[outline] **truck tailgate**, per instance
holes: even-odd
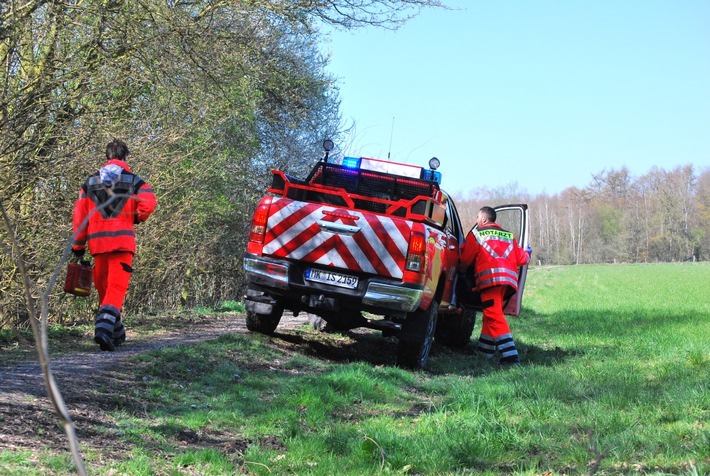
[[[412,225],[409,221],[402,219],[315,203],[308,203],[282,198],[274,198],[270,209],[263,251],[264,255],[301,261],[353,272],[369,273],[397,279],[402,278]]]

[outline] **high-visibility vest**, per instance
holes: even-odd
[[[505,230],[495,222],[474,230],[467,237],[460,260],[467,266],[473,265],[476,289],[480,290],[499,285],[509,286],[517,291],[518,283],[518,267],[528,263],[530,257],[518,244],[512,233]]]

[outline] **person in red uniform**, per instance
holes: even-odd
[[[126,336],[125,328],[121,321],[121,311],[131,276],[133,259],[136,249],[134,225],[147,220],[156,208],[157,202],[151,186],[137,175],[132,173],[126,161],[129,151],[127,145],[119,139],[113,139],[106,147],[106,162],[99,171],[89,177],[82,186],[74,208],[73,218],[74,240],[72,251],[78,257],[83,256],[87,246],[94,259],[93,280],[98,293],[100,307],[96,316],[94,340],[102,351],[111,351],[125,342]]]
[[[497,349],[501,357],[500,364],[520,364],[519,355],[503,311],[503,303],[507,292],[518,290],[518,267],[527,264],[530,258],[530,252],[522,249],[518,244],[512,233],[502,228],[496,221],[496,212],[492,207],[481,207],[477,217],[477,227],[468,234],[462,251],[460,271],[473,265],[475,289],[480,293],[483,311],[482,327],[478,345],[478,352],[487,359],[492,359]]]

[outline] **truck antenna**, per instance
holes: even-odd
[[[391,133],[389,146],[388,153],[388,160],[390,160],[391,151],[392,145],[392,140],[393,136],[394,126],[395,117],[393,116],[392,120]]]

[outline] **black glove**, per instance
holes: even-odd
[[[83,257],[85,253],[85,249],[72,249],[72,252],[77,259],[79,259]]]

